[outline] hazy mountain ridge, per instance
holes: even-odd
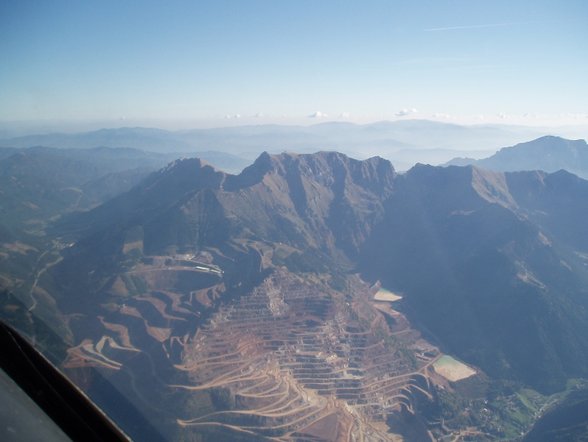
[[[324,249],[336,254],[336,243],[346,243],[347,250],[357,250],[374,221],[363,219],[383,213],[381,199],[391,191],[395,174],[394,169],[388,161],[378,158],[362,161],[353,160],[336,153],[327,152],[313,155],[282,154],[274,156],[264,153],[239,175],[228,175],[197,159],[179,160],[147,178],[138,186],[90,212],[73,216],[64,223],[69,230],[74,224],[87,231],[97,233],[114,224],[125,230],[139,223],[145,230],[145,249],[151,253],[162,253],[171,249],[186,253],[205,246],[215,246],[235,238],[247,238],[255,240],[287,241],[298,247],[319,250]],[[215,221],[219,224],[203,228],[203,217],[210,211],[207,205],[218,207],[222,218]],[[220,231],[224,232],[221,239],[218,235]],[[151,231],[159,235],[148,235]]]
[[[418,166],[398,179],[397,190],[388,202],[386,218],[365,248],[364,267],[369,274],[381,278],[384,284],[410,294],[409,302],[426,325],[450,348],[464,358],[482,366],[493,376],[521,378],[539,388],[561,388],[566,375],[580,375],[575,370],[583,366],[588,348],[582,334],[587,331],[586,307],[588,299],[586,267],[569,248],[573,242],[559,238],[558,209],[550,207],[544,216],[553,221],[548,231],[542,218],[528,218],[524,199],[517,199],[521,192],[510,175],[483,171],[470,166],[466,168]],[[535,180],[536,172],[517,174],[518,183]],[[586,230],[580,218],[574,218],[576,232]],[[550,190],[564,197],[566,190],[550,186]],[[583,241],[575,244],[578,252],[583,253]]]
[[[588,183],[573,176],[532,172],[505,174],[474,168],[417,166],[405,175],[397,176],[389,162],[376,158],[360,162],[336,153],[262,155],[238,176],[224,174],[197,160],[182,160],[150,176],[141,185],[81,217],[82,224],[94,222],[93,233],[106,246],[114,235],[120,243],[110,246],[119,251],[129,230],[140,228],[145,254],[193,253],[205,247],[223,247],[237,240],[242,244],[269,241],[294,247],[284,265],[303,250],[307,258],[313,254],[332,266],[357,265],[371,277],[404,292],[419,318],[452,350],[496,376],[516,377],[540,388],[555,389],[566,376],[585,374],[582,368],[588,360],[588,345],[571,331],[587,329],[585,273],[580,255],[586,252],[585,229],[580,216],[585,213]],[[564,197],[578,199],[577,208],[564,214],[556,201],[565,201]],[[450,324],[450,317],[462,324],[458,333]],[[536,341],[535,356],[526,354]]]
[[[32,218],[51,218],[68,210],[84,210],[95,206],[122,192],[131,188],[150,173],[159,169],[171,161],[186,155],[174,152],[163,154],[128,148],[116,148],[102,147],[83,149],[67,149],[37,146],[29,148],[15,149],[2,149],[3,158],[0,159],[0,175],[2,206],[6,222],[22,222]],[[243,159],[218,152],[200,152],[201,157],[220,163],[220,167],[226,166],[230,170],[240,170],[243,166]]]
[[[49,233],[57,247],[35,268],[40,287],[25,294],[25,305],[64,327],[73,339],[64,365],[83,380],[88,366],[112,370],[112,380],[125,389],[130,375],[136,385],[147,385],[165,414],[143,404],[140,410],[168,431],[176,432],[178,415],[199,418],[218,411],[235,425],[257,424],[256,435],[276,434],[275,421],[257,408],[267,399],[237,399],[248,392],[251,370],[258,371],[270,388],[293,385],[282,393],[292,405],[291,431],[312,431],[311,417],[296,424],[298,414],[308,407],[316,418],[335,412],[337,425],[371,425],[387,414],[391,431],[409,434],[420,427],[406,416],[418,416],[438,437],[472,426],[496,439],[525,431],[537,417],[504,388],[490,416],[484,411],[486,390],[510,384],[550,393],[563,389],[569,377],[587,377],[588,345],[583,337],[588,333],[588,247],[584,214],[587,210],[588,182],[566,172],[495,172],[475,167],[438,167],[417,165],[405,174],[397,174],[389,161],[376,157],[359,162],[338,152],[262,154],[238,175],[227,174],[198,158],[176,160],[95,209],[61,218]],[[444,353],[453,355],[483,371],[457,389],[438,377],[431,365]],[[391,309],[373,303],[378,281],[404,298]],[[371,404],[359,422],[342,407],[318,406],[331,393],[352,407]],[[500,414],[505,400],[526,416],[523,421]],[[318,402],[289,392],[308,388],[320,390]],[[174,388],[170,395],[169,383],[197,389],[194,398]],[[226,383],[224,369],[241,379],[237,384]],[[205,368],[219,356],[221,372]],[[467,413],[449,411],[454,403],[463,403]],[[379,382],[391,387],[384,396],[377,396]],[[538,409],[546,399],[535,393]],[[235,372],[235,354],[243,367]],[[447,426],[434,426],[443,415]],[[289,363],[299,368],[285,375]],[[411,322],[426,333],[422,338]],[[128,391],[142,405],[136,391]]]
[[[0,285],[8,287],[34,283],[36,268],[43,268],[43,260],[50,256],[49,252],[55,245],[51,236],[46,235],[48,226],[57,219],[73,212],[88,210],[135,186],[147,176],[182,155],[173,153],[160,154],[127,148],[113,148],[103,147],[84,149],[63,149],[36,146],[29,148],[0,148]],[[204,152],[205,157],[233,161],[231,155],[214,152]]]
[[[4,214],[4,222],[14,225],[33,219],[45,220],[61,214],[67,210],[86,209],[104,201],[115,194],[128,190],[151,171],[160,168],[165,162],[158,156],[131,149],[122,149],[100,148],[70,151],[54,148],[35,147],[26,149],[18,149],[0,161],[0,180],[2,191],[2,207]],[[110,174],[109,191],[105,188],[96,189],[92,187],[102,184],[98,180]]]
[[[342,122],[328,122],[305,126],[270,124],[173,131],[138,127],[133,128],[127,127],[70,134],[52,133],[0,139],[0,146],[23,147],[42,145],[54,147],[85,148],[100,146],[136,148],[160,152],[203,152],[213,150],[244,157],[253,160],[264,150],[274,153],[289,151],[308,153],[323,150],[335,150],[361,159],[376,155],[381,155],[393,161],[398,170],[406,170],[417,162],[436,164],[442,163],[458,155],[481,157],[495,151],[498,147],[522,141],[547,133],[547,129],[493,124],[481,125],[463,125],[425,120],[400,120],[361,124]],[[566,135],[565,128],[551,130]]]
[[[455,158],[445,165],[459,165],[474,164],[480,167],[498,171],[542,170],[548,172],[554,172],[564,169],[581,177],[588,178],[588,146],[585,140],[570,140],[554,136],[545,136],[534,140],[503,148],[493,155],[487,158],[476,160],[468,158]]]

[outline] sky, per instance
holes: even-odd
[[[520,124],[588,124],[588,3],[584,1],[499,1],[318,1],[253,0],[175,1],[63,1],[1,0],[0,5],[0,123],[94,121],[107,126],[121,126],[139,123],[162,126],[175,124],[194,127],[276,122],[297,123],[336,120],[363,122],[409,118],[421,118],[467,122],[510,122]]]

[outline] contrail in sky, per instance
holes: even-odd
[[[423,30],[426,32],[435,32],[444,31],[459,30],[478,29],[485,28],[504,27],[518,24],[516,23],[495,23],[493,24],[466,25],[458,26],[445,27],[429,28]]]

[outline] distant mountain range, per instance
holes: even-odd
[[[523,141],[545,134],[545,129],[504,125],[475,125],[469,126],[423,120],[385,121],[363,125],[341,122],[329,122],[306,126],[270,125],[244,126],[176,131],[137,127],[133,128],[103,129],[95,131],[79,133],[53,133],[0,139],[0,147],[23,147],[42,146],[66,148],[127,147],[159,152],[189,152],[220,151],[253,160],[264,150],[273,153],[288,151],[304,153],[328,150],[339,151],[360,159],[378,155],[389,158],[399,170],[406,170],[418,162],[437,164],[445,162],[456,156],[483,157],[495,152],[498,147]]]
[[[143,253],[153,255],[192,253],[209,248],[226,251],[233,247],[259,251],[262,243],[288,245],[290,253],[272,258],[276,265],[284,265],[296,271],[325,271],[334,274],[355,269],[393,289],[406,293],[406,301],[416,316],[450,350],[496,377],[519,379],[539,389],[551,390],[561,388],[566,377],[588,375],[588,341],[588,273],[586,269],[588,246],[588,182],[564,171],[551,174],[540,172],[496,173],[473,167],[447,167],[417,166],[404,175],[397,175],[389,162],[380,158],[358,161],[336,153],[270,155],[265,153],[239,175],[227,175],[194,159],[180,161],[150,176],[138,186],[93,210],[65,221],[61,229],[80,232],[83,237],[72,250],[73,260],[65,260],[63,266],[86,266],[66,273],[87,274],[89,267],[96,270],[89,287],[97,287],[113,270],[112,264],[129,259],[121,253],[126,238],[139,234]]]
[[[89,369],[97,366],[149,420],[174,437],[195,436],[250,440],[280,437],[302,440],[335,440],[355,427],[387,441],[392,433],[419,440],[460,435],[461,431],[494,439],[517,439],[538,420],[536,432],[568,436],[566,409],[574,410],[573,424],[583,431],[585,397],[569,398],[538,421],[544,405],[570,385],[570,380],[588,377],[588,182],[565,170],[498,172],[471,165],[440,167],[419,164],[402,174],[381,156],[358,161],[338,152],[263,154],[238,174],[225,173],[200,158],[180,158],[150,173],[164,155],[129,149],[78,149],[32,148],[6,152],[0,163],[3,217],[0,230],[0,307],[29,328],[31,312],[45,320],[69,345],[62,366],[93,395],[107,402],[113,398],[100,392]],[[454,355],[471,377],[450,380],[436,370],[444,355]],[[374,294],[383,286],[399,295],[394,303],[376,301]],[[124,417],[128,411],[111,404]]]
[[[133,187],[150,173],[163,167],[168,163],[187,155],[180,153],[155,153],[129,148],[114,148],[102,147],[82,149],[65,149],[46,147],[33,147],[29,148],[0,148],[0,214],[2,218],[0,224],[9,230],[37,230],[54,217],[73,210],[85,210],[95,206]],[[244,166],[244,159],[226,153],[214,152],[201,152],[200,156],[222,168],[240,171]]]
[[[553,136],[545,136],[534,140],[518,144],[511,147],[505,147],[490,157],[477,160],[470,158],[454,158],[445,165],[474,165],[491,170],[502,171],[541,170],[548,172],[553,172],[563,169],[584,178],[588,178],[588,146],[585,140],[570,140]]]

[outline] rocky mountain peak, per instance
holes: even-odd
[[[544,136],[534,140],[503,148],[490,157],[478,160],[465,159],[461,158],[450,161],[447,165],[457,165],[472,164],[487,169],[505,172],[514,171],[543,170],[547,172],[555,172],[561,169],[565,169],[583,178],[588,177],[588,146],[585,140],[570,140],[555,136]]]
[[[481,197],[489,202],[498,204],[510,208],[516,208],[516,203],[510,193],[504,173],[490,171],[473,166],[469,166],[467,169],[471,170],[472,180],[471,182],[474,189]]]

